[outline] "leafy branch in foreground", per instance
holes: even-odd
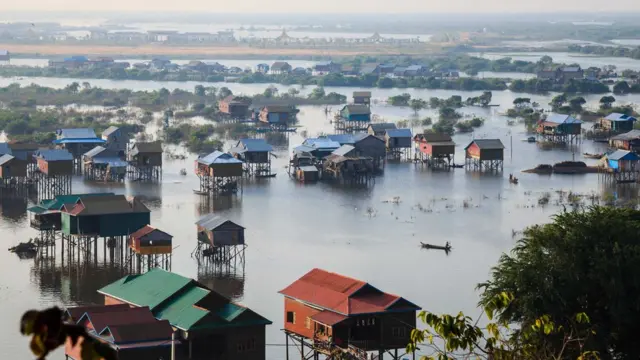
[[[462,358],[478,358],[498,360],[511,360],[534,359],[538,360],[571,358],[571,354],[577,354],[577,359],[584,360],[600,359],[596,351],[586,351],[584,346],[589,337],[595,333],[590,324],[590,320],[587,314],[579,313],[566,322],[572,325],[567,327],[555,324],[548,315],[542,315],[530,324],[523,324],[519,327],[511,327],[507,321],[499,320],[501,313],[510,307],[514,301],[513,294],[502,292],[487,302],[483,309],[488,321],[484,328],[477,325],[481,319],[474,320],[461,312],[454,316],[448,314],[438,315],[425,311],[419,313],[418,318],[429,327],[423,330],[413,329],[411,336],[411,342],[406,349],[408,353],[420,350],[420,345],[433,349],[429,355],[422,356],[420,360],[452,360]]]

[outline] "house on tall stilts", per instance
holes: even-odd
[[[637,153],[626,150],[617,150],[607,154],[601,159],[600,174],[601,178],[607,182],[622,183],[635,183],[639,181],[640,167],[640,157]]]
[[[136,142],[130,145],[127,155],[128,168],[127,172],[131,180],[155,182],[162,179],[162,171],[163,161],[162,157],[163,153],[161,141],[156,141],[152,142]]]
[[[337,353],[347,353],[344,358],[363,360],[374,358],[400,360],[410,356],[415,360],[415,354],[404,354],[406,345],[410,342],[411,331],[416,328],[416,312],[421,308],[400,296],[384,292],[365,282],[320,269],[314,269],[278,293],[284,295],[284,331],[286,335],[286,346],[292,345],[299,350],[303,358],[316,359],[321,355],[333,356]]]
[[[127,170],[127,163],[123,158],[118,155],[118,150],[113,150],[100,146],[96,146],[96,147],[84,154],[82,158],[83,162],[83,172],[84,176],[87,180],[107,182],[124,182]]]
[[[271,156],[274,148],[263,139],[247,139],[249,138],[239,140],[234,148],[230,149],[230,153],[243,162],[244,172],[246,176],[267,177],[271,176]]]
[[[33,155],[36,160],[37,167],[33,174],[34,179],[37,183],[36,190],[39,199],[50,199],[57,195],[71,194],[72,184],[71,180],[74,170],[74,157],[70,152],[64,149],[55,149],[53,150],[39,150]]]
[[[561,114],[552,114],[538,122],[537,131],[538,136],[544,141],[554,143],[572,144],[580,142],[581,130],[581,121],[569,115]]]
[[[54,140],[54,144],[61,149],[66,149],[72,156],[74,161],[75,169],[80,170],[82,167],[82,155],[95,147],[95,146],[104,144],[106,140],[97,137],[94,130],[90,128],[74,128],[72,129],[60,129],[56,131],[56,140]]]
[[[416,134],[413,140],[414,140],[416,151],[414,161],[426,164],[430,167],[435,168],[443,167],[448,169],[451,165],[455,154],[455,144],[450,135],[435,133]]]
[[[343,133],[362,132],[367,131],[368,126],[371,121],[371,111],[369,106],[363,105],[350,104],[344,106],[336,116],[334,122],[334,127],[336,132]]]
[[[411,148],[412,144],[412,133],[410,129],[405,128],[401,129],[386,129],[384,138],[386,145],[386,157],[395,160],[410,159]]]
[[[269,320],[248,308],[232,301],[215,291],[192,279],[157,268],[140,275],[128,275],[98,290],[104,297],[104,304],[111,306],[123,304],[136,308],[147,306],[157,320],[167,320],[175,331],[175,338],[179,343],[176,347],[176,359],[266,360],[266,326],[272,324]]]
[[[230,154],[217,151],[207,155],[199,157],[195,161],[195,172],[200,180],[200,186],[198,194],[203,195],[230,194],[236,193],[242,189],[243,162]]]
[[[480,171],[502,171],[504,158],[504,146],[499,139],[474,139],[470,144],[465,147],[465,166],[470,169]]]

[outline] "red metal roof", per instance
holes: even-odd
[[[145,225],[144,227],[138,230],[130,235],[133,238],[139,238],[150,233],[156,229],[148,225]]]
[[[115,344],[126,343],[134,343],[155,341],[170,340],[173,332],[173,329],[167,320],[155,320],[157,321],[138,324],[129,324],[108,326],[108,328]]]
[[[351,315],[384,312],[401,298],[395,295],[385,293],[365,282],[320,269],[314,269],[284,289],[280,293],[288,297],[299,300],[318,307],[347,316]],[[409,306],[405,310],[416,310],[420,308],[408,302]]]
[[[348,318],[347,317],[331,311],[323,311],[316,314],[311,317],[311,319],[327,326],[332,326]]]
[[[91,323],[95,331],[99,333],[107,327],[121,325],[140,324],[158,322],[148,307],[133,307],[135,308],[128,307],[127,309],[123,308],[119,311],[100,312],[90,311],[86,312],[82,319],[82,323],[86,319]]]
[[[78,203],[74,206],[69,210],[68,211],[69,207],[68,208],[66,203],[65,205],[65,209],[69,214],[73,215],[77,215],[85,209],[84,205],[82,203]]]
[[[108,305],[110,306],[100,305],[86,306],[70,307],[66,309],[72,321],[76,322],[87,312],[96,313],[100,312],[104,312],[123,311],[123,309],[128,309],[130,305],[124,304],[117,304],[113,305]]]

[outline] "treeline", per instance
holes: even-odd
[[[535,79],[521,80],[515,80],[510,84],[509,89],[515,92],[538,93],[554,92],[571,93],[599,94],[611,92],[609,88],[606,84],[587,80],[579,80],[573,79],[566,83],[562,84],[556,83],[551,80],[545,79]]]
[[[568,52],[575,52],[585,54],[590,54],[607,56],[616,57],[625,57],[640,60],[640,47],[631,48],[618,46],[618,47],[611,46],[589,45],[568,45]]]

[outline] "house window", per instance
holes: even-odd
[[[287,323],[295,324],[295,312],[289,311],[288,310],[286,317]]]
[[[393,327],[392,330],[392,336],[398,338],[402,338],[406,337],[406,328],[404,327]]]
[[[305,322],[305,326],[307,329],[311,329],[311,321],[310,317],[306,317]]]
[[[246,351],[254,351],[256,349],[256,345],[255,338],[252,338],[247,341]]]

